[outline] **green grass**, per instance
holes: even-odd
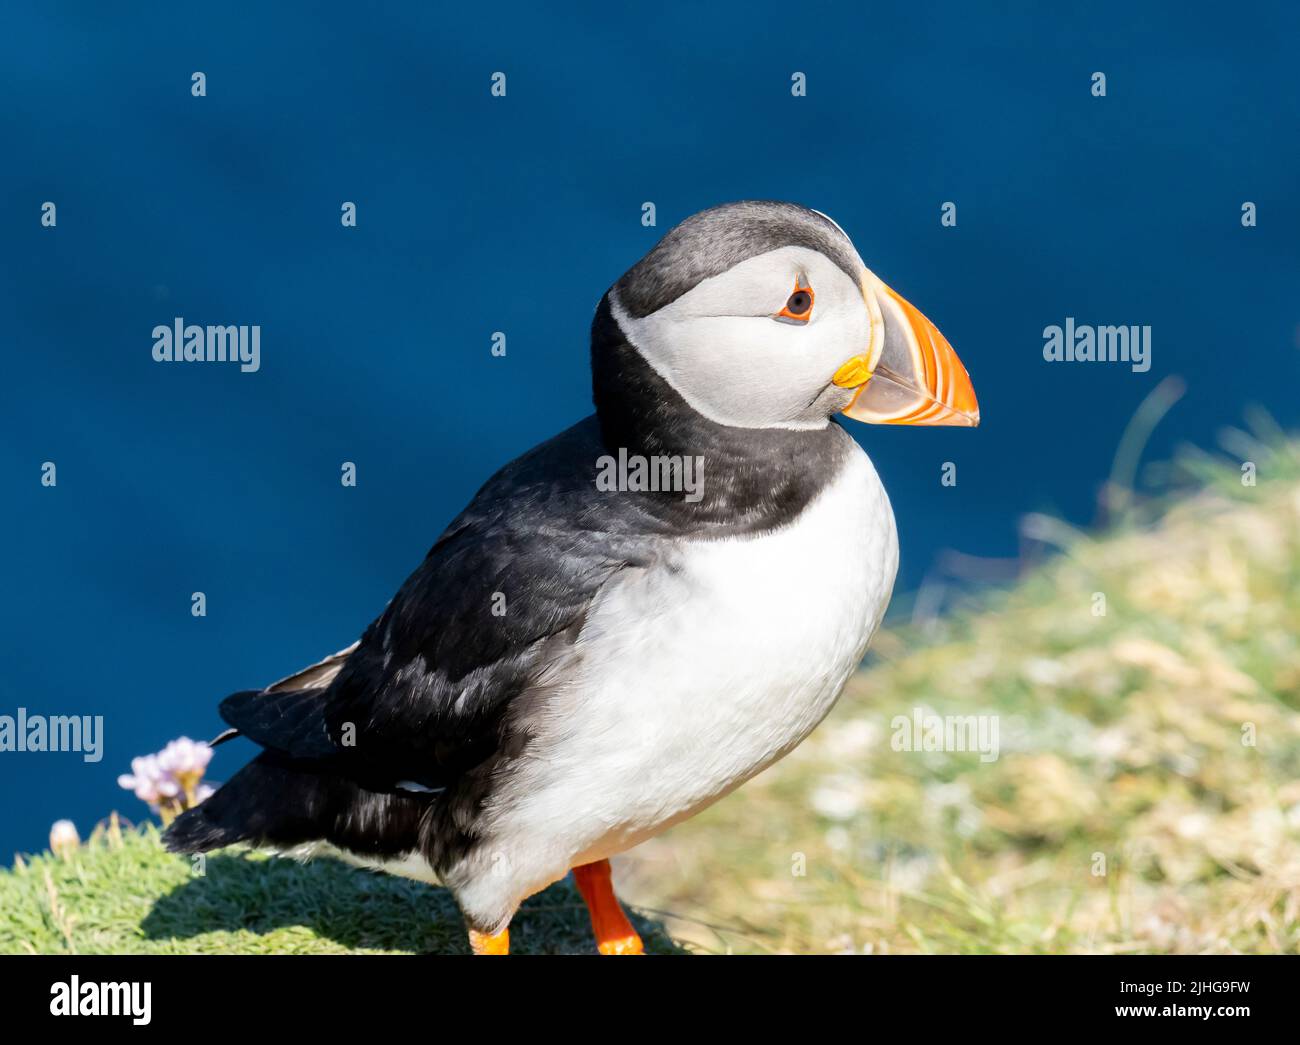
[[[236,850],[210,855],[199,874],[191,858],[165,852],[154,827],[122,831],[112,823],[65,859],[45,853],[0,874],[0,953],[209,953],[469,953],[459,912],[446,890],[356,869],[329,858],[305,863]],[[512,953],[586,953],[594,950],[584,905],[570,885],[562,882],[526,902],[511,926]],[[651,953],[669,953],[676,949],[659,925],[632,913]]]
[[[1233,462],[1189,453],[1161,477],[1165,489],[1181,478],[1178,497],[1126,499],[1111,530],[1092,536],[1040,519],[1035,530],[1059,551],[1009,590],[983,594],[925,628],[892,628],[877,638],[873,663],[854,680],[829,720],[787,759],[724,801],[619,860],[620,887],[651,950],[778,952],[1300,952],[1300,449],[1260,423],[1258,434],[1229,433],[1228,446],[1258,464],[1258,486],[1244,487]],[[460,915],[445,891],[321,861],[307,865],[234,851],[211,856],[202,875],[193,875],[189,859],[164,853],[152,828],[124,832],[110,826],[68,857],[38,856],[0,873],[0,952],[465,952]],[[917,707],[942,715],[997,714],[1001,757],[984,763],[974,753],[893,751],[890,720]],[[585,909],[570,885],[561,883],[527,902],[511,927],[515,952],[590,952]],[[1095,593],[1105,594],[1106,613],[1094,615]]]

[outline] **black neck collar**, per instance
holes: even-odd
[[[624,448],[629,455],[703,458],[703,497],[690,504],[679,494],[659,494],[655,499],[659,507],[675,516],[686,512],[700,528],[721,526],[728,531],[752,532],[774,528],[792,521],[836,475],[855,444],[834,421],[821,429],[809,430],[740,428],[718,424],[698,413],[656,372],[626,338],[613,315],[607,294],[593,319],[591,348],[593,395],[602,442],[611,455]]]

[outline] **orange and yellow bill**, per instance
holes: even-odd
[[[836,385],[857,390],[843,414],[866,423],[889,424],[975,426],[979,424],[979,408],[969,375],[950,344],[933,323],[905,299],[867,271],[862,280],[863,293],[871,318],[871,342],[866,352],[845,362],[832,378]]]

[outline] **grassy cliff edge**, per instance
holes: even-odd
[[[986,596],[925,633],[895,628],[878,637],[873,665],[857,676],[829,720],[789,758],[704,814],[628,854],[618,871],[651,951],[1054,952],[1300,952],[1300,448],[1279,441],[1258,450],[1259,484],[1244,486],[1234,465],[1200,463],[1199,489],[1151,519],[1129,520],[1097,538],[1057,527],[1058,555],[1010,590]],[[466,952],[460,917],[445,891],[320,861],[309,865],[237,851],[215,854],[201,867],[162,850],[154,827],[123,831],[114,820],[69,856],[37,855],[0,872],[0,953],[225,953]],[[529,900],[511,928],[517,952],[587,952],[592,948],[584,908],[569,884],[562,883]],[[997,719],[998,753],[991,761],[974,752],[896,750],[897,723],[916,714]]]

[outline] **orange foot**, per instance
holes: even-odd
[[[472,952],[476,955],[505,955],[509,953],[509,932],[507,928],[494,935],[490,935],[478,932],[472,929],[469,930],[469,941]]]
[[[599,954],[610,955],[644,954],[644,948],[641,940],[624,913],[613,891],[609,860],[601,861],[573,868],[575,882],[588,908]]]

